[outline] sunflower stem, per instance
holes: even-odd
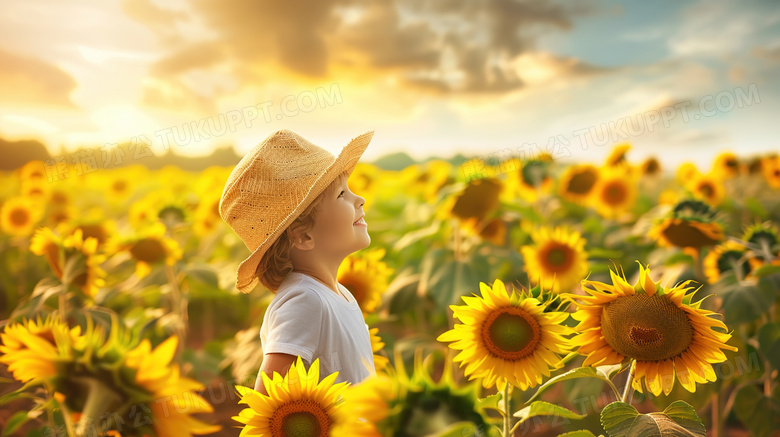
[[[743,276],[742,271],[735,259],[730,259],[729,261],[735,273],[738,283],[742,283],[743,279],[744,280]]]
[[[712,417],[712,425],[713,437],[719,437],[722,435],[721,430],[720,411],[719,393],[715,392],[712,397],[711,411]]]
[[[762,238],[758,241],[760,242],[762,254],[766,263],[767,263],[771,262],[774,258],[770,248],[769,243],[766,238]]]
[[[704,273],[703,265],[702,252],[701,248],[697,248],[696,250],[694,262],[694,273],[696,277],[697,281],[703,284],[706,280]]]
[[[461,244],[460,225],[457,221],[453,221],[454,227],[453,233],[454,241],[453,245],[454,257],[456,261],[460,261]]]
[[[166,263],[165,268],[166,275],[170,286],[171,294],[171,310],[179,315],[179,340],[175,356],[178,358],[183,350],[185,345],[187,333],[188,319],[188,314],[187,301],[179,288],[173,266]]]
[[[633,382],[635,366],[635,361],[632,361],[629,372],[621,399],[621,402],[627,403],[631,403],[633,392]]]
[[[510,400],[511,384],[506,383],[503,393],[504,405],[504,416],[503,437],[510,437],[511,423],[511,416]]]

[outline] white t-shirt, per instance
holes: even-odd
[[[283,353],[300,356],[308,366],[319,357],[320,381],[333,372],[339,371],[335,383],[347,381],[356,385],[375,372],[369,330],[358,303],[346,287],[338,283],[339,288],[349,301],[310,276],[299,272],[290,272],[282,282],[266,311],[260,332],[263,353]]]

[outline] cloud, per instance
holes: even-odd
[[[19,105],[47,105],[71,107],[76,108],[70,98],[70,94],[76,87],[76,81],[67,73],[55,66],[39,59],[10,52],[0,47],[0,65],[4,66],[0,71],[0,92],[3,96],[4,104],[13,103]]]
[[[199,94],[176,78],[163,80],[151,78],[148,78],[143,81],[141,103],[148,106],[165,109],[175,112],[188,112],[192,114],[212,114],[217,112],[216,106],[211,98]]]
[[[246,85],[261,83],[264,79],[257,71],[273,71],[277,68],[305,79],[323,80],[353,76],[368,79],[391,78],[399,84],[433,93],[505,93],[527,85],[512,65],[519,55],[534,50],[536,36],[546,31],[565,31],[572,28],[574,16],[589,13],[590,3],[523,2],[512,0],[489,0],[478,2],[463,0],[439,0],[424,2],[405,0],[388,1],[316,0],[277,2],[250,2],[242,0],[190,0],[187,13],[165,11],[151,4],[149,0],[128,0],[125,8],[132,17],[154,28],[181,29],[185,19],[191,27],[201,26],[208,39],[188,45],[175,44],[170,54],[155,65],[151,73],[158,76],[180,74],[192,69],[209,68],[220,61],[229,63],[234,74]],[[568,73],[590,72],[573,68]],[[177,40],[166,35],[166,41]]]

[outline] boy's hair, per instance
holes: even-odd
[[[261,283],[275,294],[281,283],[294,267],[290,258],[290,253],[293,246],[292,238],[298,230],[303,233],[309,232],[314,226],[319,210],[318,206],[325,197],[333,193],[338,184],[349,177],[349,173],[345,172],[337,176],[331,184],[308,205],[304,210],[282,233],[272,244],[263,256],[257,268],[255,273]]]

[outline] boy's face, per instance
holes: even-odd
[[[318,212],[316,221],[311,233],[314,239],[315,247],[338,256],[345,256],[370,246],[370,237],[367,230],[367,224],[362,223],[364,198],[351,192],[347,184],[347,177],[339,177],[318,206]],[[353,224],[360,219],[360,224]]]

